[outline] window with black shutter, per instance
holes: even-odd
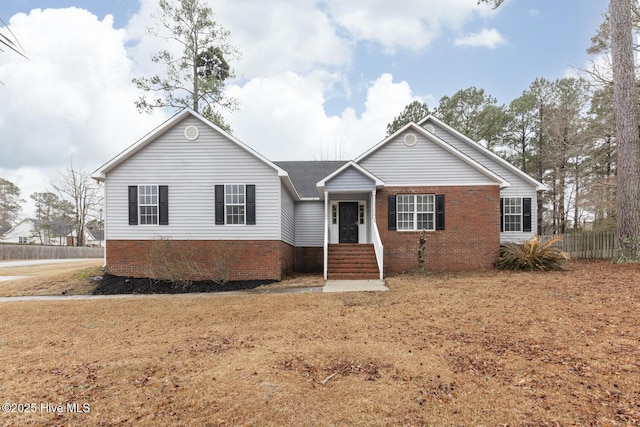
[[[256,185],[240,184],[215,185],[215,225],[256,225]]]
[[[532,228],[532,198],[510,197],[506,197],[504,198],[500,198],[500,228],[501,232],[531,232]]]
[[[169,225],[168,210],[168,186],[164,185],[148,185],[128,186],[128,219],[129,225]]]
[[[436,195],[432,194],[398,194],[388,196],[388,229],[401,231],[440,230],[445,230],[445,199],[443,194]]]

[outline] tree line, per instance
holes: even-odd
[[[71,164],[68,168],[50,181],[48,191],[32,193],[30,197],[35,205],[34,224],[30,237],[41,244],[49,244],[57,235],[57,229],[63,228],[73,230],[75,235],[74,246],[84,246],[87,238],[85,231],[89,229],[103,232],[102,207],[103,199],[101,190],[96,182],[92,180],[89,173]],[[20,188],[7,179],[0,177],[0,230],[6,232],[16,224],[22,212],[23,205],[27,202],[21,196]]]
[[[607,86],[597,88],[583,78],[571,77],[552,81],[544,78],[535,79],[521,96],[504,105],[498,104],[496,99],[481,89],[471,87],[441,98],[438,106],[432,109],[420,101],[413,101],[386,127],[389,135],[410,121],[417,121],[427,115],[432,114],[472,139],[479,142],[547,186],[549,190],[540,194],[538,218],[538,234],[559,234],[584,227],[587,221],[595,229],[615,229],[616,205],[615,198],[616,148],[613,136],[613,117],[611,107],[611,89]]]

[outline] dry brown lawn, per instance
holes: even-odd
[[[23,278],[7,281],[0,281],[0,297],[13,296],[40,296],[89,294],[97,284],[90,280],[91,276],[103,275],[101,267],[105,261],[101,259],[92,259],[84,261],[63,263],[46,264],[31,266],[0,268],[0,276],[19,276]]]
[[[382,293],[146,296],[79,301],[40,301],[0,303],[0,395],[2,403],[35,404],[35,413],[0,413],[0,423],[7,425],[179,425],[340,426],[344,425],[471,426],[619,426],[640,425],[640,266],[574,261],[567,272],[539,273],[494,272],[396,276],[387,280],[390,292]],[[66,403],[87,404],[88,413],[67,413]],[[46,403],[63,406],[61,413],[46,412]]]

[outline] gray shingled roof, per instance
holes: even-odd
[[[346,161],[280,161],[272,162],[287,172],[300,196],[304,198],[309,198],[318,197],[316,186],[317,183],[348,162]]]

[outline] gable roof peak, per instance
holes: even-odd
[[[511,184],[491,170],[445,141],[433,133],[420,126],[414,122],[410,122],[392,134],[388,136],[383,140],[355,159],[354,162],[359,163],[367,157],[377,151],[382,147],[389,143],[401,134],[411,130],[458,158],[494,181],[500,185],[500,188],[508,188]]]
[[[418,122],[419,127],[423,127],[426,123],[430,121],[443,128],[448,132],[457,137],[468,145],[472,146],[481,153],[506,167],[514,173],[535,186],[537,191],[544,191],[548,190],[548,187],[506,160],[484,146],[446,123],[432,114],[429,114],[428,116]]]
[[[288,177],[288,173],[252,148],[190,108],[184,108],[166,120],[154,129],[122,151],[106,163],[99,167],[91,176],[98,181],[104,181],[106,174],[118,166],[143,148],[147,145],[154,141],[183,120],[189,115],[197,119],[207,126],[219,133],[231,142],[235,144],[277,171],[278,175],[282,178]]]

